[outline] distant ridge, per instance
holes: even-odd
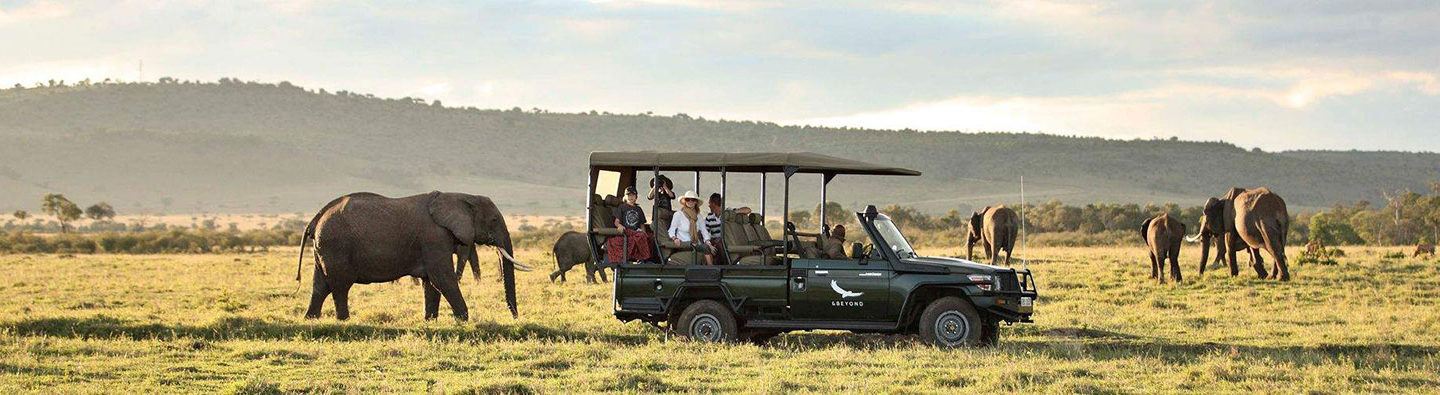
[[[1440,175],[1440,154],[1358,151],[1293,151],[1274,153],[1246,150],[1227,143],[1168,140],[1128,140],[1013,133],[922,132],[776,125],[770,122],[706,120],[685,115],[665,116],[454,108],[414,98],[387,99],[341,91],[309,90],[286,83],[266,84],[224,79],[217,84],[165,80],[161,83],[92,84],[0,89],[0,210],[35,209],[43,192],[63,192],[78,202],[109,201],[121,212],[288,212],[312,210],[340,193],[365,190],[400,196],[437,189],[488,194],[513,213],[579,214],[587,153],[600,150],[809,151],[918,169],[926,174],[919,178],[855,178],[841,181],[831,192],[840,203],[903,203],[936,212],[1017,200],[1019,175],[1025,175],[1030,202],[1057,199],[1078,204],[1100,201],[1195,205],[1231,186],[1269,185],[1295,206],[1321,207],[1342,201],[1381,200],[1383,190],[1423,190]],[[731,179],[734,201],[754,204],[754,180]],[[796,178],[797,198],[813,207],[818,181]],[[702,179],[704,191],[714,190],[716,180]],[[688,189],[690,175],[675,178]]]

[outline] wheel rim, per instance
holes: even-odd
[[[690,336],[696,340],[709,341],[713,342],[721,340],[723,333],[723,329],[718,318],[713,315],[708,313],[704,313],[696,316],[690,323]]]
[[[939,316],[934,323],[935,327],[935,335],[938,341],[948,346],[958,345],[964,342],[971,330],[971,326],[969,320],[962,314],[956,311],[946,311]]]

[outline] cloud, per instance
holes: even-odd
[[[6,7],[0,3],[0,26],[4,26],[8,24],[38,20],[66,17],[72,13],[72,9],[64,3],[49,1],[36,1],[29,3],[14,7]]]

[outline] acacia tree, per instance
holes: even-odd
[[[62,194],[52,194],[45,195],[42,201],[42,211],[47,214],[54,216],[61,225],[61,232],[66,234],[69,222],[79,219],[83,211],[74,203],[68,199]]]
[[[112,206],[105,202],[101,202],[88,207],[84,210],[85,216],[92,220],[98,221],[105,220],[112,220],[116,215],[116,213]]]
[[[18,220],[23,223],[31,215],[27,211],[23,210],[17,210],[12,213],[12,216]]]

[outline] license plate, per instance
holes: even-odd
[[[1020,306],[1025,307],[1033,307],[1033,299],[1030,297],[1022,297],[1020,300]]]

